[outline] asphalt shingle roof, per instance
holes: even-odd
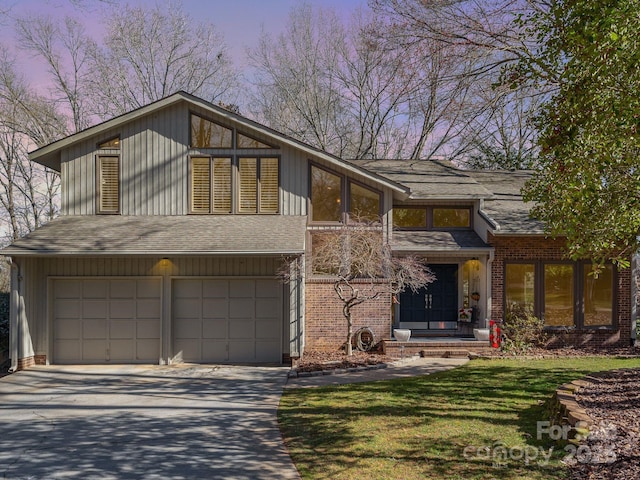
[[[522,234],[537,235],[544,234],[544,224],[536,219],[531,218],[529,214],[531,205],[523,201],[521,191],[525,184],[531,177],[531,172],[525,171],[488,171],[468,171],[467,174],[488,189],[493,194],[484,201],[483,210],[496,225],[495,233],[502,234]]]
[[[411,189],[411,199],[466,200],[471,199],[490,197],[491,192],[473,178],[468,175],[466,171],[456,168],[451,162],[439,160],[397,160],[352,160],[351,162],[384,177],[407,186]]]
[[[393,251],[410,251],[449,252],[469,250],[476,250],[491,249],[474,231],[461,231],[394,231],[392,239],[391,246]]]
[[[0,252],[4,255],[18,256],[23,255],[146,255],[264,254],[269,255],[303,253],[305,246],[306,216],[271,216],[249,215],[217,216],[211,215],[149,216],[92,215],[88,216],[62,216],[20,239]]]

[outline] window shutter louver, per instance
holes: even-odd
[[[213,179],[213,212],[225,214],[231,213],[231,158],[214,158],[213,163],[214,172]]]
[[[279,163],[277,158],[260,158],[260,213],[277,213],[279,204]]]
[[[210,213],[210,158],[206,157],[200,158],[192,158],[191,185],[191,211],[194,213]]]
[[[257,213],[257,158],[239,158],[239,184],[240,188],[239,197],[239,213]]]
[[[100,213],[119,213],[119,156],[101,156],[99,159],[99,209]]]

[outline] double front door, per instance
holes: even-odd
[[[399,295],[399,319],[401,328],[429,330],[455,330],[457,326],[458,300],[458,264],[436,264],[428,266],[436,277],[435,281],[416,292],[406,291]]]

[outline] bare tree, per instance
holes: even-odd
[[[194,94],[213,102],[222,100],[234,104],[238,81],[238,74],[234,69],[222,36],[212,24],[199,23],[183,12],[179,2],[169,2],[152,8],[122,6],[111,10],[106,20],[107,32],[102,44],[94,44],[90,62],[92,73],[89,90],[94,101],[93,109],[102,120],[137,108],[181,90]]]
[[[333,280],[333,288],[338,298],[342,303],[342,312],[347,324],[346,347],[346,355],[352,355],[353,325],[352,311],[354,307],[385,294],[394,296],[407,289],[415,291],[434,281],[435,277],[419,258],[412,256],[394,256],[388,243],[384,243],[381,229],[374,224],[358,222],[349,224],[337,229],[313,233],[313,256],[311,260],[311,270],[313,274],[329,277]],[[298,259],[286,261],[281,273],[286,282],[301,273],[291,266],[299,265]]]
[[[49,17],[41,15],[18,19],[16,26],[21,46],[44,60],[52,80],[50,88],[51,99],[57,106],[69,110],[71,123],[70,130],[74,132],[86,128],[89,124],[89,115],[86,107],[87,95],[85,90],[88,77],[88,52],[93,42],[86,36],[83,26],[76,20],[70,17],[65,18],[62,26]]]
[[[58,177],[57,173],[28,161],[28,149],[48,143],[61,135],[65,128],[59,116],[48,102],[28,88],[25,80],[16,73],[13,59],[9,57],[6,51],[0,58],[0,203],[1,213],[6,219],[9,226],[8,236],[14,240],[27,233],[52,218],[57,212],[57,203],[54,199],[59,187]]]

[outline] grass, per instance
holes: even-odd
[[[586,358],[540,360],[476,360],[456,369],[423,377],[313,389],[285,390],[279,409],[279,422],[292,457],[304,479],[419,479],[423,480],[520,479],[544,480],[565,478],[568,472],[560,461],[566,452],[548,438],[536,440],[537,422],[546,420],[544,402],[549,399],[557,386],[595,371],[623,368],[640,367],[640,359]],[[497,442],[505,445],[516,457],[525,449],[531,453],[554,448],[550,463],[538,462],[540,457],[526,464],[524,459],[511,459],[501,466],[494,465],[491,457]]]

